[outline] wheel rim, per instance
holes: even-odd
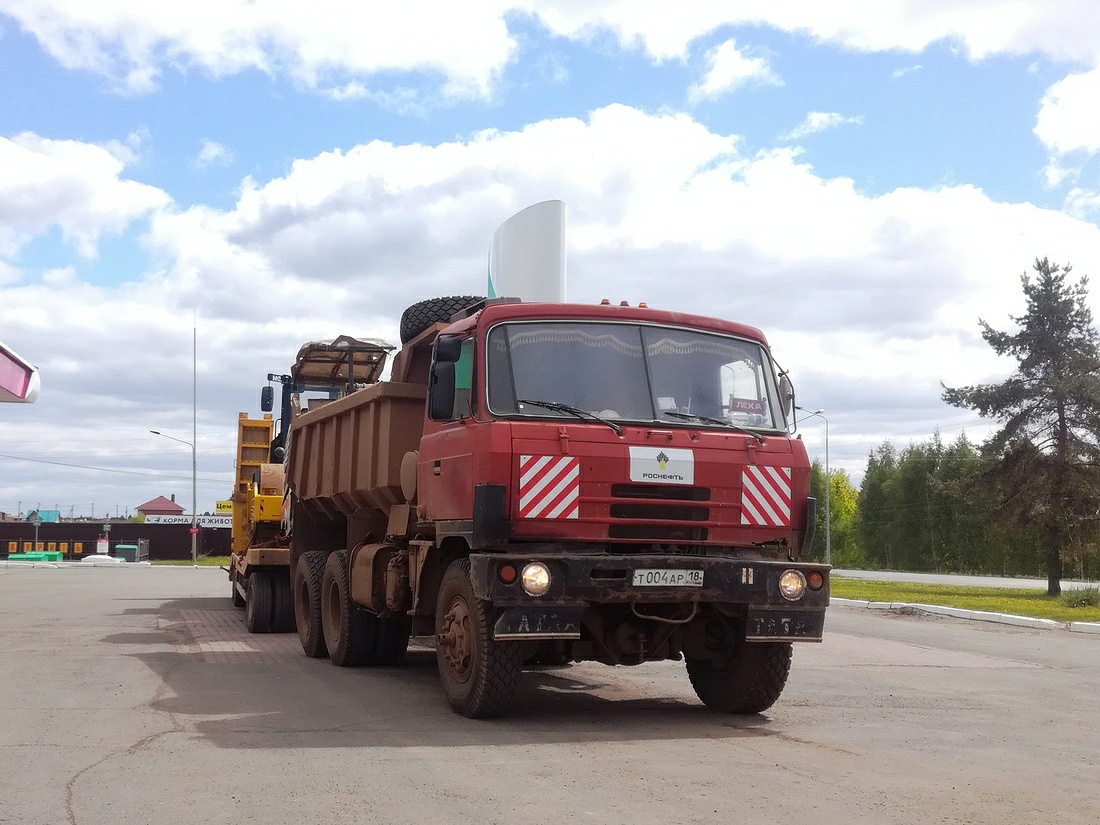
[[[462,597],[456,596],[451,602],[447,612],[444,617],[440,642],[449,671],[457,682],[464,683],[469,679],[472,672],[474,645],[471,614],[467,603]]]

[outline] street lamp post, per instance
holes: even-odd
[[[151,430],[151,433],[189,446],[192,451],[192,517],[190,533],[191,537],[191,548],[192,562],[197,564],[197,536],[198,532],[197,525],[197,452],[195,443],[167,435],[159,431]]]
[[[829,420],[824,414],[824,410],[820,409],[812,411],[801,407],[795,407],[811,416],[821,417],[825,423],[825,513],[826,517],[825,532],[826,545],[825,550],[825,564],[831,564],[831,525],[830,496],[831,480],[829,462]]]

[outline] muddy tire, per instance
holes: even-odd
[[[521,669],[521,649],[518,641],[497,642],[492,639],[492,608],[490,603],[477,599],[472,589],[469,560],[454,561],[447,569],[439,590],[436,613],[437,662],[444,694],[454,712],[469,718],[492,718],[503,714],[513,698]]]
[[[309,551],[300,556],[294,570],[292,581],[292,601],[296,628],[305,654],[312,658],[319,658],[328,654],[324,639],[321,615],[321,599],[322,579],[326,561],[326,554],[322,551]]]
[[[485,299],[479,296],[450,296],[425,300],[411,305],[401,314],[399,330],[401,343],[404,344],[435,324],[449,321],[454,314],[467,307]]]
[[[295,631],[295,620],[289,571],[273,570],[269,572],[272,582],[273,607],[272,612],[271,632],[278,633],[287,633]]]
[[[791,668],[792,648],[791,643],[773,642],[746,643],[741,642],[733,656],[725,661],[709,659],[686,659],[686,666],[690,681],[697,695],[709,709],[717,712],[743,714],[761,713],[771,707],[779,698],[785,686]]]
[[[411,629],[410,618],[403,616],[376,619],[376,639],[371,664],[384,665],[396,665],[402,662],[407,652]]]
[[[235,569],[231,568],[230,576],[231,594],[231,602],[234,608],[244,608],[246,604],[245,598],[240,594],[237,588],[237,575]]]
[[[348,667],[363,665],[372,659],[376,642],[376,618],[362,610],[351,600],[345,550],[329,554],[324,569],[321,588],[321,613],[324,638],[330,660],[337,666]]]
[[[271,631],[273,604],[273,593],[271,577],[264,570],[256,570],[248,575],[248,595],[245,607],[245,623],[249,633],[267,633]]]

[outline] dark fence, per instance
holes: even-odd
[[[77,560],[96,552],[97,540],[102,536],[107,536],[113,556],[115,544],[136,544],[139,539],[149,540],[149,560],[186,560],[191,558],[190,524],[139,524],[128,522],[110,522],[110,532],[104,532],[104,522],[76,522],[44,523],[39,526],[37,533],[38,548],[35,548],[35,528],[33,523],[0,521],[0,559],[10,554],[38,550],[62,552],[67,560]],[[231,543],[230,529],[226,528],[200,528],[197,540],[198,555],[229,555]]]

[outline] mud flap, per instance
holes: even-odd
[[[746,641],[822,641],[825,615],[823,611],[775,610],[749,608],[746,619]]]
[[[494,625],[494,640],[539,640],[554,639],[575,640],[581,637],[581,621],[584,610],[584,606],[534,606],[507,608],[501,611]]]

